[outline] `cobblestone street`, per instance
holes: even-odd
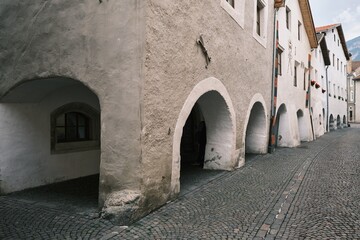
[[[105,220],[98,218],[96,212],[90,203],[85,211],[79,206],[73,209],[60,205],[42,204],[24,197],[21,193],[0,197],[0,239],[360,239],[360,128],[349,128],[329,133],[313,142],[303,144],[297,148],[287,148],[277,149],[275,153],[256,157],[246,163],[245,167],[232,172],[216,175],[208,183],[183,194],[176,200],[157,210],[130,226],[115,226]]]

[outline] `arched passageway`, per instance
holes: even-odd
[[[338,115],[336,120],[337,128],[337,129],[341,128],[341,120],[340,115]]]
[[[299,140],[302,141],[306,141],[307,139],[307,134],[308,134],[306,126],[306,122],[305,120],[303,111],[300,108],[297,112],[298,127],[299,135]]]
[[[97,95],[79,81],[60,77],[44,79],[38,79],[26,82],[11,89],[0,101],[0,129],[2,133],[0,148],[3,160],[2,182],[0,192],[7,193],[88,176],[92,176],[90,181],[77,181],[93,189],[87,189],[80,185],[78,191],[67,185],[63,188],[64,192],[70,191],[74,195],[81,192],[89,190],[95,204],[97,205],[98,189],[98,179],[100,159],[100,105]]]
[[[287,105],[283,104],[279,107],[276,117],[276,146],[281,147],[287,147],[289,146],[291,137],[289,120],[286,106]]]
[[[343,117],[343,126],[346,127],[347,127],[347,122],[345,114]]]
[[[331,131],[336,129],[335,126],[336,128],[333,115],[331,114],[329,118],[329,130]]]
[[[263,104],[260,102],[256,102],[253,106],[250,113],[249,119],[247,124],[245,142],[245,153],[249,154],[262,154],[266,153],[267,143],[267,138],[266,117],[265,110]]]
[[[230,98],[225,88],[221,82],[214,78],[209,78],[200,82],[193,90],[188,97],[181,111],[175,128],[173,145],[172,180],[171,185],[173,194],[180,192],[180,182],[188,181],[193,179],[184,179],[183,170],[191,168],[192,170],[197,169],[220,170],[229,170],[234,169],[235,165],[234,153],[235,149],[235,115]]]

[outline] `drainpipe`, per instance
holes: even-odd
[[[276,106],[277,88],[278,82],[277,84],[278,76],[276,58],[277,58],[278,40],[278,8],[275,8],[274,17],[274,25],[273,44],[273,48],[272,69],[272,77],[271,98],[271,108],[270,129],[270,138],[269,143],[268,152],[271,153],[275,151],[275,139],[276,135],[275,131],[276,119],[275,113],[276,115]]]
[[[326,93],[327,99],[327,111],[326,116],[327,114],[326,118],[327,120],[326,127],[326,131],[329,132],[329,94],[330,94],[329,90],[330,86],[329,88],[328,73],[328,67],[330,66],[326,66],[325,71],[326,69],[326,81],[327,95]]]

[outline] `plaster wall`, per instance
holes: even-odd
[[[141,102],[141,86],[143,78],[143,63],[145,40],[145,1],[137,0],[107,1],[44,1],[40,0],[28,1],[5,0],[1,2],[0,13],[0,97],[26,80],[59,76],[79,80],[87,86],[98,96],[101,108],[101,152],[100,175],[100,207],[114,193],[124,190],[140,191],[141,131],[141,120],[140,116]],[[20,112],[29,111],[25,105],[18,107]],[[33,182],[37,184],[49,179],[45,178]],[[45,136],[38,136],[45,142]],[[2,107],[7,114],[10,110]],[[48,150],[46,147],[41,154]],[[41,157],[31,156],[32,159]]]
[[[289,125],[287,134],[290,134],[285,142],[281,143],[279,146],[293,147],[300,144],[300,140],[307,141],[312,140],[312,134],[310,117],[308,117],[309,108],[306,108],[306,93],[308,85],[308,78],[309,70],[306,73],[304,82],[304,73],[308,68],[308,55],[311,54],[311,47],[304,27],[303,20],[298,1],[288,1],[285,7],[280,8],[278,13],[279,29],[279,44],[281,49],[283,49],[281,62],[282,68],[281,74],[278,78],[278,89],[277,106],[281,106],[281,104],[285,104],[287,108],[287,112],[289,120]],[[296,114],[299,109],[304,113],[304,118],[302,122],[304,126],[300,127],[307,130],[303,130],[302,139],[300,139],[299,126],[298,118]],[[290,26],[288,30],[286,24],[286,6],[291,10],[290,17]],[[295,72],[294,68],[296,64],[297,68],[297,82],[295,87],[294,78]],[[300,31],[300,41],[298,38],[298,21],[302,24]]]
[[[354,81],[355,95],[354,99],[360,99],[360,81]],[[360,104],[354,104],[355,120],[355,122],[360,122]]]
[[[312,114],[313,118],[315,137],[319,137],[323,135],[326,131],[327,102],[328,92],[326,78],[326,68],[321,50],[320,44],[318,47],[312,51],[312,67],[313,79],[321,86],[317,89],[315,85],[310,88],[311,94],[311,107],[313,110]],[[324,115],[323,111],[325,111],[325,122],[324,119]],[[322,94],[322,89],[326,91]]]
[[[77,85],[63,89],[45,97],[40,102],[14,103],[0,103],[0,131],[2,136],[0,144],[0,151],[2,156],[0,160],[0,167],[1,171],[0,180],[0,193],[7,193],[24,189],[80,177],[99,173],[100,155],[100,150],[93,150],[60,154],[51,154],[50,113],[65,104],[73,102],[82,102],[87,104],[99,111],[100,107],[97,97],[91,92],[81,85]]]
[[[340,42],[339,35],[337,29],[326,31],[326,40],[329,51],[330,58],[331,64],[328,69],[328,76],[330,88],[329,93],[332,95],[329,98],[329,114],[333,114],[335,120],[337,115],[341,115],[341,120],[345,116],[347,116],[347,104],[345,100],[347,97],[347,83],[346,68],[345,66],[347,62],[342,46]],[[339,59],[339,69],[337,69],[337,59]],[[340,65],[342,61],[342,66]]]
[[[201,96],[193,93],[198,91],[196,86],[201,82],[210,78],[218,81],[207,81],[207,90],[215,89],[219,92],[218,83],[224,87],[233,106],[227,105],[229,112],[234,111],[234,148],[226,161],[232,164],[225,169],[230,170],[244,164],[245,149],[244,136],[246,132],[245,126],[250,114],[248,110],[251,100],[255,94],[261,95],[266,104],[265,108],[270,109],[272,63],[273,15],[273,5],[272,1],[266,1],[268,18],[266,33],[267,37],[260,41],[254,37],[254,14],[257,1],[244,1],[244,7],[238,14],[245,21],[240,24],[223,6],[228,2],[219,0],[203,1],[161,1],[149,0],[147,4],[146,41],[145,73],[142,139],[143,143],[143,158],[144,194],[152,200],[146,203],[152,208],[158,206],[177,194],[180,189],[171,183],[172,176],[176,176],[172,168],[173,158],[172,151],[177,138],[177,128],[183,128],[177,125],[178,121],[183,117],[183,106],[189,113],[192,106],[187,106],[190,96]],[[197,42],[201,35],[211,60],[207,68],[204,54]],[[209,107],[214,106],[208,101]],[[190,101],[197,101],[196,97]],[[270,117],[266,115],[267,122]]]

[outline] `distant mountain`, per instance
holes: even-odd
[[[347,46],[349,51],[352,55],[352,59],[355,61],[360,61],[360,36],[348,41],[347,42]]]

